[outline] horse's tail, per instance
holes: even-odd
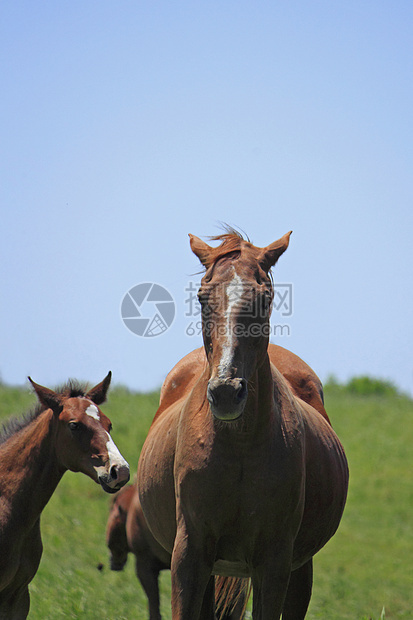
[[[250,579],[242,578],[215,576],[215,599],[216,613],[218,620],[241,620],[244,616],[246,608],[252,587]]]

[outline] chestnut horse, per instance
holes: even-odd
[[[159,588],[159,574],[161,570],[170,569],[171,556],[153,537],[148,527],[140,504],[137,486],[133,484],[124,487],[120,492],[115,495],[111,504],[106,530],[106,540],[110,553],[110,566],[112,570],[121,571],[126,564],[129,552],[134,553],[136,573],[148,599],[149,611],[149,620],[161,620]],[[240,620],[243,614],[245,598],[237,588],[235,592],[236,605],[232,611],[223,616],[223,620]],[[219,606],[219,599],[216,604]]]
[[[253,590],[253,619],[259,620],[302,620],[306,614],[312,590],[312,558],[337,531],[345,504],[348,482],[348,466],[342,446],[323,412],[322,399],[309,391],[307,400],[298,397],[293,381],[287,380],[270,359],[268,352],[269,321],[273,296],[270,270],[288,246],[290,233],[265,248],[256,247],[233,231],[216,238],[222,243],[215,248],[191,235],[191,247],[206,270],[198,294],[202,309],[203,337],[207,362],[200,371],[190,367],[188,387],[184,383],[170,394],[166,389],[142,450],[138,470],[138,485],[141,503],[151,532],[171,555],[172,603],[172,620],[210,620],[214,618],[213,575],[251,577]]]
[[[34,411],[21,420],[13,420],[4,427],[0,439],[0,619],[21,620],[27,617],[30,603],[28,585],[37,572],[42,553],[42,544],[40,530],[40,515],[66,470],[82,472],[100,484],[107,493],[116,493],[129,479],[129,466],[119,452],[110,435],[111,423],[98,407],[105,401],[111,378],[110,372],[101,383],[87,391],[76,383],[70,382],[57,392],[36,384],[30,379],[40,403]]]

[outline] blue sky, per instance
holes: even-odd
[[[1,99],[1,220],[0,375],[4,382],[22,385],[29,373],[36,382],[52,386],[72,376],[97,383],[111,368],[115,381],[143,391],[157,388],[178,359],[202,343],[199,335],[190,336],[186,287],[199,279],[197,258],[189,250],[188,232],[202,237],[219,233],[219,221],[242,228],[256,245],[265,246],[292,229],[291,244],[274,271],[275,282],[293,284],[292,316],[274,315],[273,322],[289,328],[274,341],[302,356],[324,380],[332,372],[341,380],[364,373],[394,380],[401,388],[413,394],[413,361],[411,353],[413,156],[412,124],[413,6],[410,2],[244,1],[174,2],[85,0],[37,3],[5,0],[0,8]],[[120,316],[121,301],[130,287],[150,281],[168,288],[176,303],[176,318],[167,331],[156,338],[140,338],[127,330]]]

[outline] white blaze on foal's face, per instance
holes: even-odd
[[[114,465],[122,467],[123,466],[127,466],[127,463],[120,453],[116,445],[110,435],[106,430],[107,440],[106,445],[108,456],[108,464],[104,466],[97,467],[95,468],[98,473],[102,473],[104,470],[109,472]],[[100,415],[98,407],[93,403],[91,402],[85,411],[85,413],[96,421],[100,421]]]
[[[242,279],[236,272],[234,265],[233,268],[233,278],[228,284],[225,291],[227,300],[227,305],[225,313],[225,337],[220,361],[218,369],[218,376],[223,377],[227,374],[230,369],[234,350],[234,328],[232,315],[234,310],[241,300],[244,289],[244,284]]]
[[[128,466],[128,464],[119,451],[116,445],[111,437],[109,433],[107,433],[107,438],[108,440],[106,444],[107,449],[108,453],[109,464],[108,468],[110,472],[110,470],[113,465],[116,465],[120,467],[124,466]]]
[[[85,413],[94,419],[98,421],[100,421],[100,417],[98,408],[97,407],[97,406],[92,403],[87,407]]]
[[[108,475],[111,479],[111,471],[113,466],[116,466],[117,468],[121,468],[125,467],[129,469],[129,465],[120,452],[109,433],[110,432],[105,431],[106,436],[107,462],[103,465],[93,467],[99,476],[104,475]]]

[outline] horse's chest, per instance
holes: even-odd
[[[274,453],[259,446],[257,449],[236,449],[230,445],[225,448],[212,450],[192,462],[191,466],[181,470],[180,481],[180,495],[183,502],[187,502],[195,509],[195,513],[204,515],[206,519],[217,522],[231,530],[231,524],[246,530],[251,528],[259,515],[267,515],[276,513],[280,502],[284,501],[284,496],[294,494],[297,487],[296,481],[291,479],[291,472],[294,468],[289,465],[290,458],[279,453],[278,458],[274,458]]]

